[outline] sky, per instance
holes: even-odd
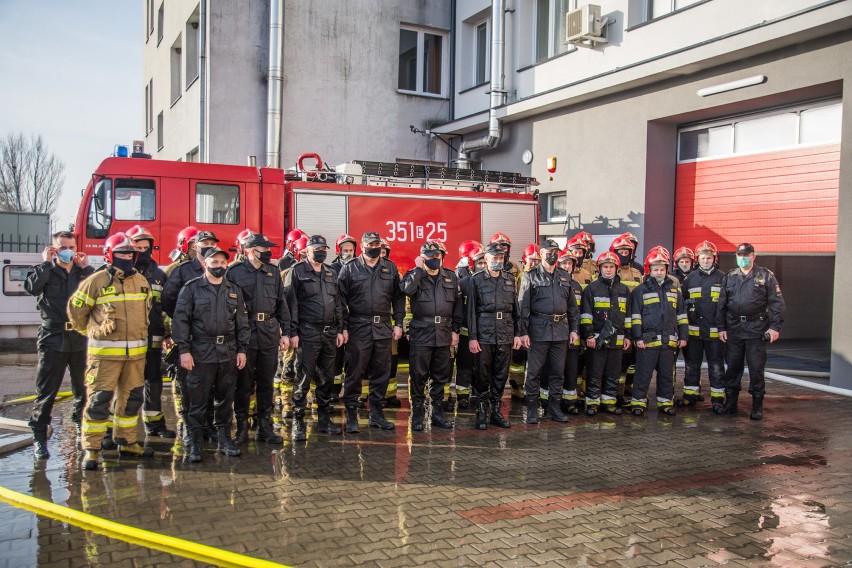
[[[142,64],[142,51],[144,43],[143,2],[128,0],[86,0],[81,2],[52,0],[0,0],[0,137],[20,132],[27,136],[41,134],[49,149],[60,158],[66,166],[63,192],[51,222],[57,231],[73,222],[80,202],[80,193],[101,161],[112,153],[116,144],[130,144],[144,135]]]

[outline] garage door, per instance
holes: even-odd
[[[682,129],[679,138],[674,228],[674,246],[691,246],[705,239],[714,241],[722,252],[733,252],[738,242],[752,242],[761,254],[819,253],[834,254],[836,245],[840,149],[840,103],[833,101]]]

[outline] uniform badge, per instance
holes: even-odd
[[[236,299],[237,298],[237,294],[235,293],[230,293],[229,292],[228,297]]]
[[[116,289],[113,285],[102,289],[102,294],[105,295],[115,295],[116,293]]]

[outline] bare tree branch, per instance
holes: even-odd
[[[16,134],[10,133],[0,140],[0,210],[7,211],[34,212],[51,214],[55,211],[64,181],[64,164],[46,146],[41,136],[32,136],[29,140],[21,133]]]

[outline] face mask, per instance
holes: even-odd
[[[736,259],[737,264],[739,268],[747,268],[751,265],[751,261],[750,257],[746,256],[737,256]]]
[[[503,268],[503,263],[501,262],[492,262],[488,264],[490,271],[499,271]]]
[[[255,250],[255,255],[256,259],[263,263],[270,263],[272,255],[271,251],[259,252]]]
[[[134,271],[134,259],[126,259],[114,258],[112,265],[115,268],[122,271],[126,275],[131,275]]]
[[[548,252],[545,256],[545,259],[548,264],[552,266],[556,264],[558,259],[559,253],[556,251],[552,252]]]
[[[139,252],[137,258],[136,263],[136,267],[141,270],[145,270],[149,265],[152,259],[152,249],[147,249],[147,250]]]
[[[426,259],[424,263],[428,269],[433,270],[440,268],[441,264],[441,258],[429,258],[431,259]]]
[[[365,256],[366,256],[371,259],[375,259],[379,257],[381,254],[381,249],[379,248],[365,248],[364,251]]]
[[[340,255],[340,259],[343,264],[347,263],[353,259],[353,255],[350,253],[343,253]]]
[[[616,255],[619,257],[622,266],[629,264],[630,260],[630,252],[628,252],[616,251]]]
[[[327,256],[327,251],[321,250],[316,250],[312,252],[312,258],[314,262],[318,263],[322,263],[326,260]]]
[[[218,267],[207,267],[208,276],[216,278],[220,278],[224,276],[226,271],[226,267]]]
[[[207,252],[211,250],[216,247],[202,247],[199,253],[202,258],[204,258]]]
[[[64,263],[69,263],[73,260],[75,256],[75,252],[70,249],[63,249],[57,252],[57,256],[59,260]]]

